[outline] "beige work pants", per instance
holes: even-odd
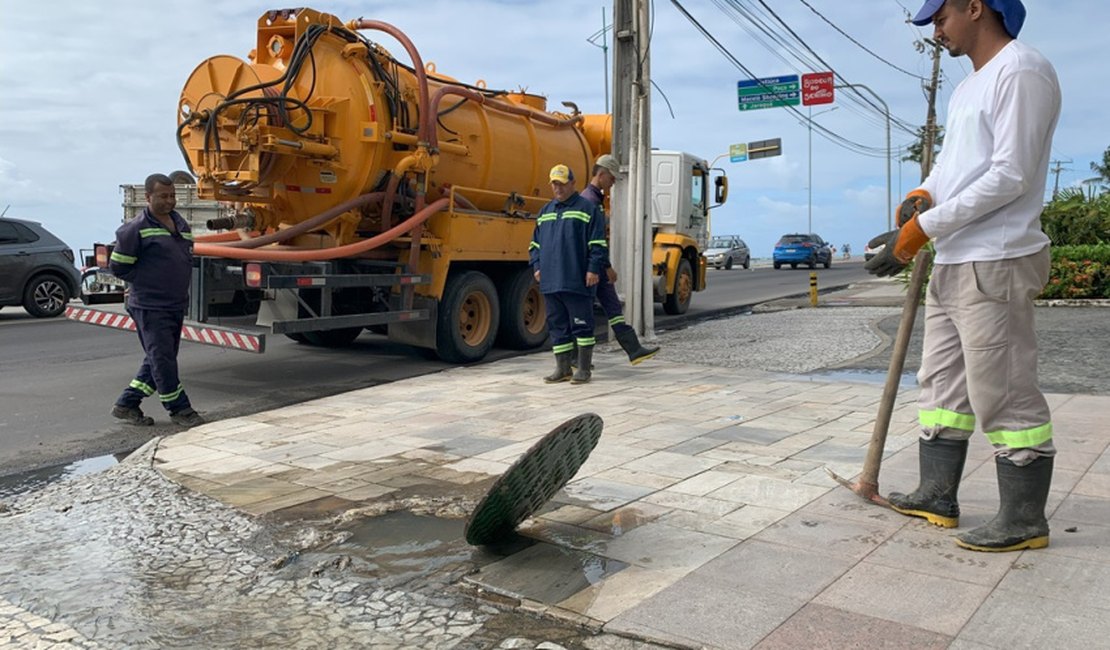
[[[976,428],[984,432],[996,449],[996,455],[1006,457],[1021,466],[1038,457],[1055,455],[1049,407],[1037,384],[1037,354],[1033,300],[1047,283],[1050,261],[1048,246],[1033,255],[1013,259],[934,266],[927,292],[923,357],[918,379],[920,385],[919,414],[923,438],[967,439]]]

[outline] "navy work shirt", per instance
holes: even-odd
[[[156,310],[183,311],[187,309],[192,274],[193,246],[193,235],[188,224],[175,210],[170,215],[176,227],[176,233],[167,229],[146,209],[137,217],[116,230],[116,245],[110,259],[110,269],[113,274],[131,284],[127,304],[135,308]]]
[[[586,272],[601,274],[608,263],[608,249],[605,238],[605,218],[600,208],[576,192],[564,202],[553,200],[544,206],[538,214],[530,249],[530,259],[533,269],[540,271],[540,289],[542,293],[568,292],[589,295],[594,291],[585,285]]]

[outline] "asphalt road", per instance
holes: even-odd
[[[123,425],[109,415],[111,405],[142,360],[135,334],[79,324],[62,319],[36,320],[20,309],[6,308],[0,312],[0,476],[134,449],[155,436],[178,430],[155,403],[148,401],[145,410],[157,420],[154,428]],[[196,408],[211,420],[234,417],[449,368],[426,351],[389,342],[385,337],[365,332],[349,349],[324,349],[297,344],[282,336],[268,336],[266,354],[256,355],[185,343],[179,356],[182,380]],[[743,310],[762,301],[809,292],[809,271],[763,268],[709,271],[708,290],[696,293],[689,311],[684,316],[668,316],[656,307],[656,329],[671,329],[689,321]],[[843,286],[866,276],[860,262],[844,264],[837,261],[830,270],[818,269],[819,287]],[[513,352],[495,349],[486,359],[491,361],[511,356]]]

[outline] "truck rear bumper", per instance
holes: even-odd
[[[241,328],[233,328],[186,321],[182,328],[182,340],[217,347],[262,354],[265,350],[266,333],[262,329],[252,330]],[[133,331],[137,328],[132,318],[127,314],[122,305],[109,308],[89,308],[70,306],[66,308],[65,315],[67,319],[86,324],[121,330]]]

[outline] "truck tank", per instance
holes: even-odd
[[[257,46],[247,61],[225,54],[202,61],[185,83],[178,105],[178,142],[198,182],[199,196],[235,204],[239,216],[212,225],[243,228],[262,233],[279,231],[351,205],[339,214],[276,241],[314,249],[348,245],[389,229],[398,221],[454,191],[455,207],[494,212],[533,210],[549,196],[547,172],[553,164],[566,163],[584,183],[595,157],[609,149],[610,117],[547,112],[544,98],[533,94],[488,90],[483,82],[461,84],[424,63],[406,36],[394,27],[377,21],[359,20],[343,23],[334,16],[306,8],[266,12],[257,23]],[[389,34],[404,46],[410,66],[362,34],[376,32]],[[227,253],[226,246],[210,246],[209,254]]]

